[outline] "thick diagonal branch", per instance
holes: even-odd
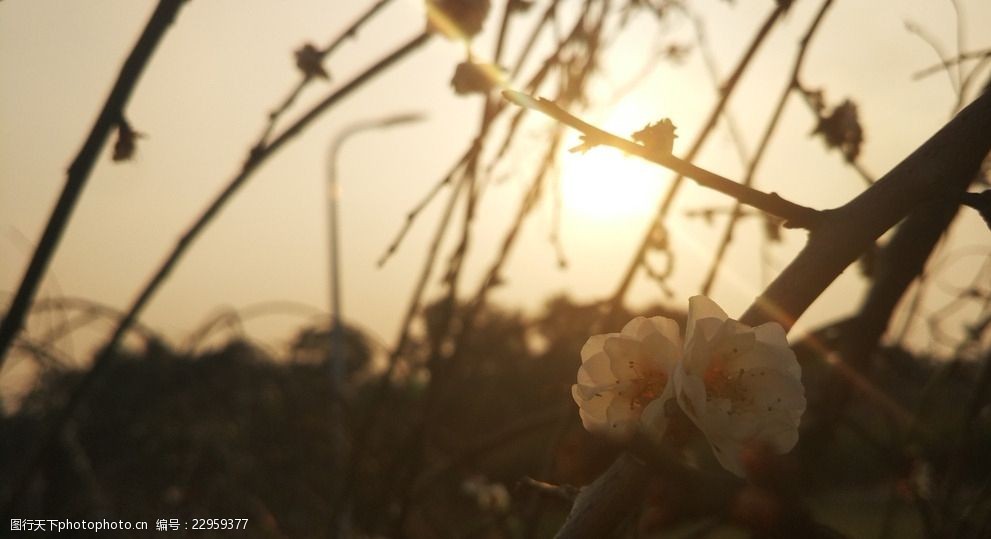
[[[740,319],[751,326],[774,319],[788,329],[838,275],[872,245],[878,237],[915,209],[926,203],[948,197],[961,182],[969,182],[977,172],[991,145],[991,93],[985,92],[932,137],[867,190],[840,208],[827,212],[821,225],[812,231],[808,244]]]
[[[785,106],[792,91],[798,87],[800,74],[812,39],[824,18],[825,14],[831,5],[831,0],[827,0],[823,4],[804,35],[800,41],[799,48],[794,61],[790,77],[777,103],[754,154],[748,165],[743,184],[749,186],[753,185],[757,169],[761,163],[776,129],[782,117]],[[743,215],[741,202],[737,201],[734,205],[727,224],[717,248],[716,253],[701,288],[701,294],[708,295],[712,287],[729,245],[732,240],[735,227],[739,219]]]
[[[788,328],[845,268],[858,258],[883,233],[912,211],[929,202],[944,198],[960,184],[972,178],[991,147],[991,92],[986,92],[925,143],[866,191],[842,207],[825,213],[819,226],[811,233],[808,245],[741,317],[743,323],[754,325],[773,320]],[[609,534],[621,517],[617,512],[614,497],[635,495],[642,487],[642,479],[636,471],[641,468],[629,458],[619,460],[605,473],[609,476],[602,478],[583,490],[583,503],[574,507],[558,537],[601,537]]]

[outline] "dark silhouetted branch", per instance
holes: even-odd
[[[755,152],[750,161],[742,185],[751,186],[754,180],[756,169],[760,164],[780,120],[789,96],[799,85],[800,74],[810,43],[832,2],[827,0],[822,5],[805,34],[801,39],[789,80],[782,92]],[[738,200],[734,205],[722,237],[717,247],[715,256],[703,283],[701,289],[701,294],[708,295],[715,280],[717,273],[733,237],[733,232],[738,220],[742,215],[742,203]]]
[[[950,57],[943,49],[941,45],[938,41],[919,25],[913,22],[907,21],[904,26],[908,32],[917,36],[931,48],[936,55],[948,78],[951,86],[955,93],[959,94],[961,89],[960,86],[961,81],[956,77],[957,73],[949,67],[952,65],[949,62]]]
[[[140,37],[124,63],[113,88],[83,146],[69,168],[65,185],[31,260],[15,296],[0,325],[0,367],[2,367],[8,349],[23,325],[25,317],[74,209],[100,153],[112,131],[122,122],[124,109],[138,81],[153,53],[182,6],[184,0],[161,0],[155,10]]]
[[[126,318],[122,321],[106,346],[109,350],[115,348],[121,335],[139,315],[151,297],[165,280],[193,242],[239,189],[264,162],[329,108],[401,59],[420,47],[429,40],[431,34],[423,32],[391,53],[324,99],[304,114],[270,143],[263,146],[253,148],[242,167],[242,169],[210,204],[182,236],[177,244],[139,295],[131,307]]]
[[[319,60],[323,61],[348,39],[356,36],[359,29],[392,0],[378,0],[352,23],[349,27],[340,34],[325,47],[318,51]],[[306,86],[315,78],[305,72],[304,75],[283,100],[281,104],[269,114],[268,121],[266,125],[258,139],[258,146],[260,147],[266,144],[278,121],[282,116],[290,108]]]
[[[592,483],[582,489],[578,495],[567,519],[556,535],[556,539],[609,537],[613,535],[613,530],[630,512],[637,504],[632,501],[642,499],[646,488],[648,476],[645,464],[625,452],[601,475]]]
[[[740,80],[761,46],[766,40],[775,24],[782,17],[787,7],[778,2],[756,33],[733,71],[721,88],[718,100],[706,119],[697,136],[685,156],[685,160],[690,162],[695,159],[705,143],[713,132]],[[683,181],[683,176],[678,175],[673,181],[666,192],[650,225],[646,228],[642,239],[628,266],[609,301],[610,310],[615,311],[619,309],[638,269],[642,267],[646,255],[652,244],[654,231],[662,226]]]
[[[676,157],[672,154],[655,151],[645,146],[602,130],[571,115],[549,100],[542,98],[534,99],[522,93],[510,91],[504,91],[503,95],[513,102],[542,112],[569,126],[582,132],[588,146],[603,145],[610,146],[673,170],[683,176],[693,179],[699,184],[732,197],[743,203],[784,219],[787,227],[813,229],[817,224],[821,214],[816,210],[793,203],[774,193],[765,193],[733,181]]]
[[[787,329],[839,274],[873,244],[877,238],[909,213],[925,203],[947,196],[962,182],[969,182],[977,172],[991,145],[991,93],[984,93],[943,128],[867,190],[844,206],[827,212],[820,227],[813,231],[806,246],[741,319],[745,323],[754,325],[774,319]]]
[[[955,57],[942,62],[919,71],[913,74],[913,79],[917,80],[942,71],[950,67],[969,60],[980,59],[991,57],[991,48],[981,50],[962,53]]]
[[[868,364],[890,322],[895,310],[909,287],[923,272],[929,258],[958,212],[958,205],[954,200],[942,198],[917,208],[898,226],[893,236],[879,253],[872,282],[859,311],[845,326],[838,345],[837,367],[823,383],[826,389],[823,393],[830,399],[828,404],[823,406],[824,416],[816,429],[809,433],[814,439],[813,444],[823,445],[827,443],[845,413],[854,391],[869,396],[864,390],[872,390],[873,386],[865,387],[861,381]],[[948,193],[965,191],[971,181],[962,176],[946,186]]]
[[[427,42],[433,34],[424,31],[407,42],[318,103],[287,128],[269,144],[251,149],[240,171],[213,201],[181,237],[177,244],[142,290],[94,361],[93,365],[73,391],[65,406],[53,419],[48,431],[40,440],[38,446],[25,455],[25,465],[16,468],[19,475],[12,482],[13,486],[8,493],[0,493],[0,502],[5,501],[4,494],[12,498],[22,490],[45,450],[56,440],[62,428],[73,416],[79,406],[113,360],[121,340],[193,242],[237,191],[265,161],[291,140],[325,111],[395,63]]]
[[[787,330],[833,280],[883,233],[910,212],[928,202],[946,196],[945,191],[974,176],[991,146],[991,93],[985,93],[869,189],[842,207],[825,213],[821,225],[811,232],[808,244],[796,258],[740,318],[743,323],[753,326],[769,321],[777,321]],[[629,511],[628,507],[617,504],[617,498],[627,500],[642,488],[642,467],[630,457],[622,457],[598,480],[586,488],[558,536],[562,538],[607,536]]]

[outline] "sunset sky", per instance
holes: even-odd
[[[353,123],[401,113],[423,113],[426,121],[355,135],[339,151],[344,317],[391,347],[443,202],[438,200],[421,216],[395,256],[380,270],[376,263],[404,221],[405,216],[472,141],[481,112],[482,97],[453,95],[449,79],[466,54],[462,45],[437,38],[340,104],[264,165],[205,232],[140,319],[178,344],[216,312],[280,300],[312,306],[311,317],[288,314],[261,317],[247,322],[247,334],[282,350],[296,327],[328,310],[325,184],[328,146]],[[132,162],[111,162],[112,139],[95,167],[38,297],[81,297],[125,309],[187,226],[237,171],[271,110],[298,80],[292,52],[306,42],[323,45],[345,28],[371,1],[190,0],[156,52],[125,111],[130,124],[144,135]],[[0,306],[14,293],[63,183],[66,169],[89,130],[125,58],[156,4],[152,1],[5,0],[0,11]],[[822,87],[830,105],[849,97],[857,103],[866,134],[861,163],[878,178],[939,128],[951,116],[956,97],[944,72],[915,81],[912,74],[939,61],[934,50],[905,26],[914,22],[954,55],[958,38],[953,4],[944,0],[836,1],[809,50],[802,78],[811,87]],[[536,313],[547,297],[562,291],[582,300],[602,299],[616,287],[672,173],[598,148],[585,155],[562,155],[560,236],[569,268],[561,271],[548,237],[553,229],[553,196],[544,196],[525,229],[493,301]],[[593,104],[578,115],[624,136],[661,117],[670,117],[679,129],[674,154],[684,153],[716,97],[688,19],[675,16],[661,27],[645,13],[611,45],[592,92]],[[865,188],[862,180],[816,137],[814,117],[796,95],[789,102],[783,122],[757,175],[757,186],[818,209],[840,205]],[[729,106],[751,153],[788,75],[798,39],[821,3],[799,0],[763,48]],[[632,307],[665,300],[679,306],[696,293],[722,228],[685,216],[684,210],[733,202],[720,195],[687,184],[668,223],[676,259],[669,300],[653,282],[640,278],[627,298]],[[289,119],[422,30],[426,18],[421,0],[398,0],[324,63],[333,80],[310,85]],[[743,223],[712,297],[736,316],[803,245],[804,232],[786,231],[784,243],[770,247],[770,273],[761,275],[760,222]],[[497,167],[480,208],[463,291],[472,293],[495,254],[529,179]],[[770,0],[697,1],[720,74],[725,77],[772,6]],[[970,253],[949,265],[922,310],[934,310],[975,275],[988,251],[989,233],[975,213],[966,211],[941,253]],[[808,312],[797,332],[851,312],[858,306],[864,280],[851,267]],[[991,2],[960,0],[965,23],[961,33],[966,51],[990,48]],[[725,128],[710,141],[697,164],[736,180],[744,170]],[[693,46],[683,64],[659,63],[635,90],[613,104],[610,99],[661,48],[673,42]],[[481,59],[491,54],[499,13],[495,9],[473,47]],[[81,338],[73,350],[80,361],[98,340]],[[532,116],[525,131],[535,136],[549,120]],[[510,51],[518,50],[526,21],[510,37]],[[36,315],[29,327],[40,332],[52,322]],[[920,325],[913,343],[925,347],[929,336]],[[439,273],[432,278],[429,298],[441,291]],[[94,335],[106,335],[109,324],[94,325]],[[530,162],[534,157],[519,153],[510,158]],[[533,20],[545,1],[524,16]],[[563,14],[579,4],[563,1]]]

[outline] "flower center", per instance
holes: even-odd
[[[707,400],[710,401],[714,398],[728,399],[734,405],[742,403],[747,400],[747,388],[742,382],[744,370],[740,369],[735,372],[728,371],[726,367],[726,358],[718,353],[711,361],[703,376],[703,380],[706,388]]]
[[[635,381],[633,386],[634,394],[630,404],[631,409],[641,409],[660,396],[666,387],[669,378],[666,374],[658,372],[649,375]]]

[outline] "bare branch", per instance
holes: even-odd
[[[96,358],[93,365],[73,391],[65,406],[53,420],[35,448],[25,454],[23,466],[18,467],[18,476],[12,483],[13,487],[8,493],[0,493],[0,502],[9,501],[22,490],[45,449],[57,440],[60,431],[71,418],[112,361],[122,339],[193,242],[239,189],[263,163],[297,135],[325,111],[363,84],[427,42],[433,34],[422,32],[315,105],[287,128],[269,144],[251,149],[240,171],[211,203],[182,236],[174,248],[142,290]]]
[[[161,0],[122,67],[114,86],[83,146],[69,168],[65,185],[31,260],[16,294],[0,326],[0,367],[2,367],[7,351],[23,324],[24,319],[78,200],[81,195],[94,165],[111,132],[123,120],[123,112],[136,85],[157,46],[174,20],[184,2],[180,0]]]
[[[970,60],[987,58],[991,56],[991,48],[961,53],[957,56],[946,60],[940,63],[921,70],[913,74],[913,80],[918,80],[942,71],[957,64]]]
[[[911,211],[927,201],[940,198],[944,191],[975,174],[991,146],[991,93],[985,93],[869,189],[842,207],[825,213],[821,225],[812,232],[808,245],[742,316],[741,323],[754,326],[774,319],[788,329],[834,279],[884,232]],[[607,472],[582,492],[558,537],[599,537],[608,535],[626,512],[617,502],[638,494],[643,487],[642,466],[624,455]]]
[[[784,219],[787,227],[813,229],[817,224],[821,213],[816,210],[793,203],[774,193],[765,193],[733,181],[667,153],[659,152],[645,146],[600,129],[579,119],[568,113],[552,102],[543,98],[534,99],[522,93],[507,90],[503,92],[504,97],[515,103],[544,113],[569,126],[582,132],[587,146],[604,145],[613,147],[665,167],[694,180],[699,184],[732,197],[743,203]]]
[[[303,90],[315,77],[305,74],[303,76],[283,100],[280,105],[270,112],[267,123],[258,139],[258,147],[266,144],[278,121],[282,116],[294,103]],[[317,52],[317,60],[322,61],[348,39],[356,36],[359,29],[392,0],[379,0],[361,15],[345,30],[334,39],[325,47]]]
[[[973,178],[991,146],[991,93],[986,92],[870,188],[842,207],[827,213],[823,225],[813,232],[806,247],[744,315],[740,320],[753,326],[774,319],[788,329],[823,290],[885,231],[923,203],[946,196],[946,191],[963,181]]]
[[[756,33],[733,71],[721,88],[718,100],[706,119],[698,135],[685,156],[686,161],[693,161],[709,137],[713,132],[740,80],[761,46],[766,40],[775,24],[783,15],[788,8],[784,3],[778,2]],[[646,229],[639,245],[610,300],[610,308],[613,312],[619,309],[638,269],[643,267],[642,263],[652,243],[653,231],[662,226],[683,180],[683,176],[677,176],[666,192],[651,223]]]
[[[831,4],[831,1],[826,1],[822,5],[805,34],[800,41],[799,48],[793,64],[790,78],[782,92],[755,152],[748,165],[743,182],[744,186],[751,186],[755,178],[756,172],[769,145],[772,137],[782,116],[787,101],[793,90],[799,87],[800,74],[811,41]],[[715,256],[701,288],[701,294],[708,295],[715,280],[717,273],[733,237],[733,231],[741,214],[741,204],[739,200],[734,206],[720,242],[717,247]]]
[[[943,49],[940,43],[931,35],[916,23],[910,21],[906,21],[905,26],[907,31],[917,36],[927,44],[934,52],[940,61],[940,65],[946,73],[951,86],[956,94],[960,95],[961,89],[961,81],[956,77],[956,73],[950,69],[949,55]]]

